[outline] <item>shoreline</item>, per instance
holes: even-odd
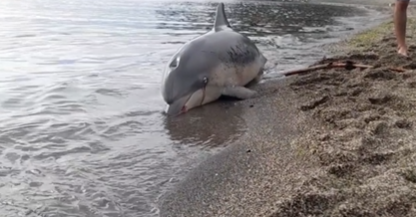
[[[399,74],[390,71],[385,67],[393,65],[399,67],[413,67],[410,61],[395,56],[390,20],[380,25],[360,32],[345,40],[327,47],[334,54],[333,58],[341,60],[348,59],[377,66],[376,68],[362,71],[330,70],[320,71],[300,76],[295,76],[276,81],[270,81],[256,87],[262,96],[255,99],[239,102],[240,106],[246,110],[243,117],[248,125],[248,131],[239,141],[199,165],[169,194],[163,197],[160,216],[271,216],[368,216],[416,216],[416,208],[411,204],[416,202],[416,187],[412,187],[416,181],[416,170],[412,169],[416,161],[416,150],[411,146],[416,140],[413,136],[413,122],[416,118],[416,114],[413,110],[416,100],[416,94],[412,96],[412,88],[416,87],[416,78],[410,71]],[[393,192],[388,190],[391,186],[398,188]],[[409,32],[413,32],[416,28],[412,27]],[[416,48],[411,46],[410,52]],[[413,158],[413,166],[409,166]],[[412,25],[413,19],[408,25]]]

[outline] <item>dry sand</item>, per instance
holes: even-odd
[[[396,43],[392,33],[392,23],[388,23],[357,36],[343,45],[350,49],[350,54],[333,58],[333,60],[349,60],[374,65],[374,69],[348,71],[344,70],[327,70],[300,77],[290,84],[300,100],[307,102],[299,108],[322,126],[318,129],[314,129],[293,141],[295,147],[318,161],[320,168],[316,175],[307,178],[304,182],[293,194],[292,198],[280,202],[273,216],[416,216],[416,136],[413,124],[416,118],[416,63],[396,55]],[[415,38],[409,33],[410,52],[414,61],[416,56]],[[388,67],[402,67],[409,70],[403,73],[392,72]],[[409,32],[415,32],[415,22],[410,22]]]
[[[225,151],[201,164],[173,192],[162,199],[161,216],[212,217],[216,216],[233,217],[293,217],[329,216],[340,217],[349,216],[412,217],[416,216],[416,122],[416,62],[397,55],[395,40],[392,29],[392,23],[388,22],[380,26],[357,35],[347,41],[329,47],[338,55],[326,61],[347,60],[373,65],[375,69],[357,70],[335,69],[323,70],[300,76],[296,76],[277,82],[271,82],[259,87],[263,94],[260,98],[240,102],[241,106],[246,108],[243,117],[248,124],[249,132],[235,144],[231,146]],[[413,19],[408,25],[408,41],[412,58],[416,60],[416,23]],[[391,71],[389,67],[403,67],[407,71],[399,73]]]

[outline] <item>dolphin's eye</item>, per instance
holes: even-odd
[[[203,83],[206,84],[207,84],[209,80],[208,77],[203,77]]]

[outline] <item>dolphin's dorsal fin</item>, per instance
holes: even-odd
[[[231,28],[231,27],[227,19],[224,8],[224,4],[220,2],[217,8],[216,16],[214,26],[213,28],[215,32],[221,31],[227,28]]]

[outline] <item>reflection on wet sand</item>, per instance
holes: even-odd
[[[166,118],[164,121],[165,128],[172,141],[182,144],[186,144],[201,145],[208,148],[217,147],[236,140],[245,132],[245,123],[241,117],[244,112],[244,108],[234,105],[235,100],[229,99],[221,99],[221,100],[189,111],[185,114],[172,118]]]

